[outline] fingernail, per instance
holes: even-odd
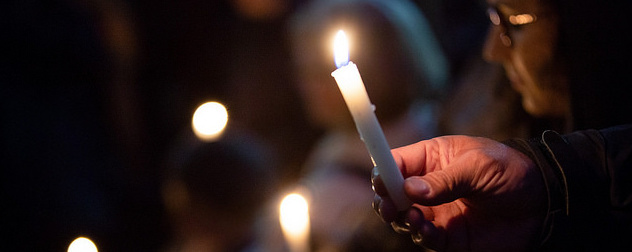
[[[409,184],[409,187],[412,187],[415,194],[424,195],[428,194],[430,190],[430,188],[428,184],[424,180],[416,178],[417,179],[407,179],[407,183]]]

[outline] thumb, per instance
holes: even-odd
[[[404,190],[407,196],[414,202],[423,205],[432,206],[450,202],[460,198],[466,197],[473,188],[464,185],[469,185],[468,180],[462,173],[459,173],[455,170],[442,170],[426,174],[423,176],[413,176],[406,179],[404,183]]]

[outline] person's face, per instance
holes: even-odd
[[[490,18],[492,22],[484,48],[484,56],[486,60],[502,64],[513,88],[522,95],[522,105],[528,113],[540,117],[559,117],[569,113],[570,107],[567,77],[564,73],[564,67],[555,53],[558,37],[558,22],[557,15],[540,0],[487,0],[490,7]]]

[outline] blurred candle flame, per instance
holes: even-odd
[[[281,226],[291,252],[304,252],[308,251],[309,244],[309,231],[310,225],[309,221],[308,204],[304,197],[296,193],[293,193],[286,196],[282,201],[280,207],[280,220]]]
[[[194,113],[192,120],[192,125],[194,132],[198,138],[204,141],[213,141],[218,139],[222,134],[228,122],[228,114],[225,106],[218,102],[208,102],[199,106]]]
[[[339,30],[335,37],[334,42],[334,60],[337,67],[338,68],[339,68],[348,64],[349,60],[349,43],[345,33],[343,30]]]

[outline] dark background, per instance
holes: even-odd
[[[33,0],[29,1],[6,1],[0,4],[0,53],[1,190],[0,249],[7,251],[65,251],[70,241],[79,236],[87,236],[94,240],[101,251],[159,251],[170,235],[160,192],[165,160],[178,137],[189,128],[190,117],[197,106],[208,100],[217,100],[226,104],[231,116],[231,127],[239,127],[257,134],[280,159],[279,172],[283,184],[299,176],[299,165],[319,131],[308,126],[294,89],[294,79],[285,25],[292,12],[308,1],[286,1],[286,9],[271,16],[253,17],[240,12],[230,1],[148,1],[144,0],[108,1]],[[478,1],[419,1],[433,24],[451,61],[453,73],[458,72],[464,59],[478,52],[488,23]]]

